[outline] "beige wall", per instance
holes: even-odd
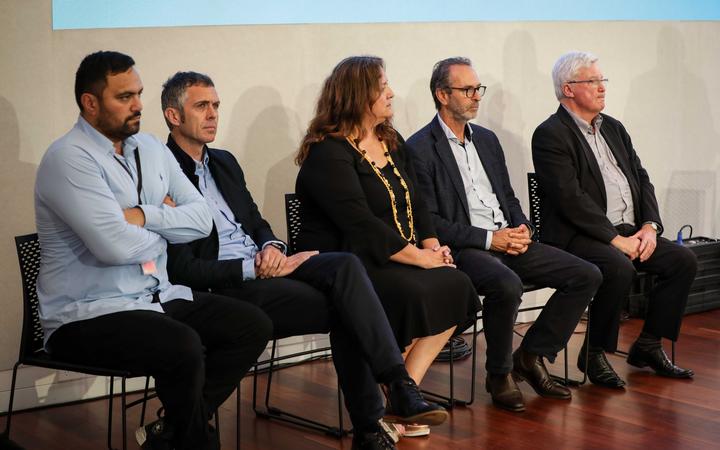
[[[336,62],[351,54],[376,54],[385,58],[390,82],[396,94],[396,126],[406,137],[429,120],[434,112],[427,85],[432,64],[445,56],[464,55],[472,58],[488,93],[482,102],[478,122],[495,130],[504,146],[511,174],[518,195],[526,205],[525,172],[532,170],[529,141],[535,126],[557,108],[548,71],[559,54],[571,49],[587,49],[599,54],[605,75],[610,78],[606,112],[624,121],[655,183],[668,230],[674,232],[680,223],[691,222],[697,234],[720,235],[716,219],[720,198],[717,177],[720,161],[717,145],[720,129],[720,58],[720,23],[605,22],[601,23],[497,23],[257,26],[67,31],[51,31],[50,0],[3,0],[0,6],[0,129],[2,222],[0,226],[0,371],[11,367],[16,358],[21,312],[21,291],[12,236],[34,231],[32,196],[35,169],[48,144],[72,126],[77,116],[72,90],[75,69],[83,56],[98,49],[114,49],[133,55],[145,85],[143,131],[166,135],[159,105],[160,86],[167,76],[179,69],[195,69],[213,76],[222,100],[222,114],[217,146],[232,150],[246,171],[249,186],[262,211],[282,237],[285,231],[282,194],[293,190],[296,171],[291,159],[310,116],[320,83]]]

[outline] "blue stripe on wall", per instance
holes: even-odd
[[[278,0],[261,2],[245,0],[71,0],[52,0],[53,29],[114,28],[255,24],[342,23],[431,22],[456,21],[587,21],[626,20],[675,21],[720,20],[720,0],[600,0],[590,1],[548,0],[544,1],[530,0],[497,1],[477,0],[368,0],[361,2],[334,0]]]

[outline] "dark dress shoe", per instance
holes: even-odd
[[[521,392],[516,383],[510,374],[487,374],[486,381],[486,391],[491,394],[493,404],[499,408],[514,412],[521,412],[525,410],[524,400]]]
[[[353,433],[352,450],[396,450],[396,447],[391,439],[384,430],[379,430],[381,431],[362,433],[363,432]]]
[[[513,353],[513,365],[512,376],[517,381],[527,381],[537,394],[543,397],[559,399],[571,399],[572,395],[569,389],[555,382],[550,376],[544,363],[542,356],[531,354],[519,348]]]
[[[673,364],[668,358],[661,346],[650,348],[644,348],[636,343],[631,348],[628,355],[627,361],[630,365],[641,368],[649,366],[660,376],[675,378],[693,378],[694,372],[690,369],[683,369]]]
[[[616,389],[624,389],[625,383],[614,370],[607,359],[603,350],[592,350],[588,351],[585,346],[583,346],[578,357],[577,366],[580,371],[587,374],[589,380],[594,384]]]
[[[442,424],[448,417],[448,413],[442,406],[428,401],[424,399],[418,387],[413,380],[408,377],[394,381],[387,385],[386,396],[387,401],[384,420],[388,422],[428,425],[431,426]]]

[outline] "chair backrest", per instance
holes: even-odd
[[[23,291],[23,322],[19,360],[23,361],[26,357],[32,356],[43,349],[44,332],[39,319],[39,302],[36,287],[36,283],[40,265],[40,247],[37,233],[15,237],[16,249],[20,268]]]
[[[528,172],[527,175],[528,189],[530,221],[535,229],[535,233],[533,236],[533,241],[540,241],[541,237],[541,218],[540,211],[542,191],[537,178],[536,174],[532,172]]]
[[[285,196],[285,207],[287,230],[287,235],[288,253],[290,254],[295,253],[297,240],[301,227],[301,202],[295,193],[287,193]]]

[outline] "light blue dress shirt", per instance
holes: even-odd
[[[466,126],[466,133],[464,145],[460,145],[460,140],[438,114],[437,118],[449,142],[453,156],[457,163],[465,190],[468,206],[471,225],[486,230],[486,240],[484,250],[490,250],[494,231],[508,227],[509,223],[505,218],[488,176],[472,140],[472,130],[471,126]]]
[[[243,280],[255,280],[255,273],[254,258],[258,251],[257,245],[250,236],[246,234],[241,225],[235,221],[233,213],[219,190],[211,172],[208,168],[209,155],[204,151],[202,162],[195,161],[196,167],[195,173],[198,177],[199,190],[208,203],[218,234],[219,245],[218,260],[243,259]]]
[[[41,322],[45,331],[45,343],[57,328],[64,324],[122,311],[137,310],[163,311],[160,304],[152,303],[153,294],[157,293],[161,302],[176,299],[192,300],[192,292],[188,287],[169,284],[166,267],[166,242],[183,243],[207,236],[212,228],[211,214],[205,201],[183,173],[171,152],[155,137],[145,134],[136,134],[123,141],[123,156],[116,155],[111,141],[80,117],[73,128],[49,147],[38,168],[35,189],[36,224],[41,248],[41,263],[37,284]],[[129,224],[124,218],[123,209],[138,206],[136,152],[140,154],[142,178],[141,206],[146,220],[144,228]],[[155,273],[145,275],[140,264],[153,261],[156,267]],[[172,207],[162,204],[166,195],[170,196],[178,206]]]
[[[254,259],[259,250],[257,245],[252,238],[244,230],[241,223],[237,222],[234,214],[221,193],[208,167],[209,157],[208,152],[203,152],[203,162],[194,161],[196,166],[195,173],[198,177],[199,190],[208,203],[218,234],[219,245],[218,260],[243,259],[243,280],[252,280],[256,278]],[[269,241],[263,244],[263,248],[274,243],[278,244],[285,249],[285,244],[280,241]]]

